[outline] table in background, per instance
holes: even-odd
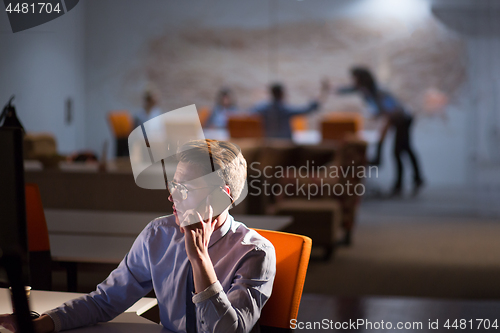
[[[139,316],[157,304],[157,300],[153,298],[142,298],[119,316],[109,323],[105,323],[90,327],[82,328],[74,330],[82,333],[91,332],[158,332],[165,333],[169,331],[162,329],[163,327]],[[56,307],[69,300],[85,295],[80,293],[55,292],[32,290],[29,301],[31,310],[42,313]],[[10,296],[10,291],[4,288],[0,288],[0,314],[12,312]],[[3,328],[0,328],[0,333],[10,332]]]
[[[321,143],[322,139],[321,131],[312,129],[310,130],[293,131],[292,135],[292,139],[295,144],[308,145],[315,145]],[[225,129],[204,129],[204,134],[207,139],[224,140],[229,140],[230,138],[228,131]],[[378,130],[368,129],[358,131],[359,137],[364,140],[368,142],[369,144],[378,142],[379,132]]]

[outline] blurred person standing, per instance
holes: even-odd
[[[308,104],[304,106],[293,106],[286,103],[286,95],[284,86],[280,83],[274,83],[269,87],[270,101],[263,102],[255,106],[251,111],[252,114],[258,114],[262,116],[264,126],[265,136],[269,138],[292,139],[292,132],[290,124],[290,118],[294,116],[306,114],[313,112],[319,109],[320,105],[323,104],[327,96],[329,88],[328,83],[326,81],[322,82],[321,91],[318,98],[314,99]]]
[[[135,127],[139,126],[148,121],[162,114],[162,110],[158,107],[159,100],[157,94],[150,90],[146,90],[143,95],[143,108],[135,115],[134,119]]]
[[[413,194],[416,195],[424,183],[421,175],[418,161],[414,151],[411,146],[410,133],[411,125],[413,121],[413,117],[395,97],[390,93],[379,88],[375,78],[369,69],[364,67],[353,67],[350,71],[353,82],[352,86],[336,89],[336,94],[360,93],[371,112],[375,118],[382,118],[384,123],[377,147],[377,151],[375,159],[370,164],[380,166],[382,148],[388,129],[393,128],[395,132],[395,141],[393,154],[396,162],[397,170],[396,179],[392,189],[391,196],[399,196],[402,194],[403,176],[403,165],[401,157],[403,153],[407,153],[414,171],[414,181]]]
[[[238,109],[235,102],[233,94],[230,89],[224,88],[219,91],[216,98],[216,103],[212,110],[211,114],[207,120],[205,127],[210,128],[215,128],[219,129],[227,127],[228,117],[232,114],[236,113]]]

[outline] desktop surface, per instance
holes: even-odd
[[[110,322],[88,327],[71,330],[82,333],[85,332],[142,332],[146,333],[153,332],[169,333],[162,326],[148,320],[138,315],[148,310],[157,304],[157,300],[153,298],[142,298],[122,314]],[[81,293],[58,292],[46,291],[32,290],[29,300],[31,310],[42,313],[56,307],[69,300],[85,295]],[[12,308],[10,298],[10,291],[5,288],[0,288],[0,313],[12,313]],[[11,332],[4,328],[0,327],[0,333],[4,333]]]

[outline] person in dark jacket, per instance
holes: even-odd
[[[275,83],[270,86],[269,90],[271,99],[254,107],[252,111],[253,114],[260,114],[263,118],[264,128],[266,137],[269,138],[292,139],[292,132],[290,124],[290,119],[294,116],[306,114],[316,111],[324,101],[326,99],[329,88],[327,82],[322,82],[321,92],[318,98],[313,100],[304,106],[293,106],[286,103],[285,87],[280,83]]]
[[[395,132],[394,157],[396,162],[397,170],[396,179],[392,191],[392,196],[400,196],[402,192],[403,178],[403,167],[402,156],[405,152],[409,158],[414,171],[414,181],[413,194],[416,195],[423,184],[423,180],[421,174],[417,157],[411,145],[410,134],[413,117],[395,97],[389,92],[379,88],[375,78],[369,69],[364,67],[354,67],[350,70],[353,81],[353,85],[349,87],[344,87],[336,90],[338,94],[358,93],[362,96],[370,111],[375,117],[384,119],[384,125],[380,135],[376,156],[371,164],[380,166],[382,146],[388,130],[392,128]]]

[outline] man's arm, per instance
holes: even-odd
[[[54,326],[52,331],[57,331],[92,325],[101,322],[109,321],[124,311],[149,292],[152,288],[151,277],[148,256],[148,244],[151,231],[150,224],[141,233],[135,241],[131,249],[119,265],[108,277],[108,278],[98,285],[96,291],[82,297],[67,302],[55,309],[46,312],[39,320],[42,328],[51,328],[47,317],[51,318]],[[51,332],[44,329],[39,332]]]
[[[197,321],[198,331],[249,333],[257,323],[264,305],[271,295],[276,268],[276,260],[273,246],[256,248],[247,254],[235,274],[231,287],[226,294],[218,281],[203,292],[194,296],[192,300],[196,303]]]
[[[319,101],[315,100],[313,101],[312,101],[308,104],[304,106],[298,106],[300,107],[294,106],[286,106],[287,112],[293,116],[298,115],[307,114],[315,111],[319,109],[320,104]]]
[[[36,333],[47,333],[54,332],[55,329],[54,322],[51,318],[51,317],[45,314],[40,317],[34,320],[33,321],[34,328]]]
[[[269,106],[269,103],[267,102],[260,102],[252,107],[249,111],[249,114],[252,115],[260,115],[264,113],[268,110]]]
[[[319,109],[320,105],[324,104],[327,98],[330,88],[330,83],[326,80],[321,81],[321,87],[320,92],[317,98],[309,103],[308,105],[300,107],[287,106],[287,112],[293,115],[298,115],[310,113]]]
[[[239,265],[232,286],[226,295],[223,290],[217,276],[208,252],[208,244],[215,227],[216,222],[211,220],[213,212],[210,207],[209,223],[204,221],[184,227],[186,250],[193,269],[193,273],[196,295],[192,298],[196,306],[198,331],[225,332],[250,332],[260,317],[260,311],[271,294],[276,268],[276,259],[273,245],[268,242],[248,253]]]
[[[358,89],[354,86],[343,86],[345,87],[340,87],[335,89],[335,93],[341,95],[349,94],[358,92]]]

